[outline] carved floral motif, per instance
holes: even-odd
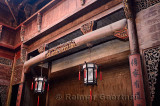
[[[155,93],[155,85],[157,80],[156,76],[157,78],[158,72],[158,64],[160,61],[160,47],[156,47],[158,48],[153,48],[145,50],[144,53],[146,67],[148,75],[148,80],[150,91],[151,101],[153,101]]]
[[[2,85],[0,85],[0,97],[2,105],[3,106],[5,106],[7,99],[7,94],[8,86]]]
[[[129,38],[127,30],[127,25],[122,29],[114,32],[114,36],[115,36],[121,39],[126,40]]]
[[[83,34],[85,34],[89,32],[93,31],[94,21],[91,21],[81,26],[81,28],[80,28]]]

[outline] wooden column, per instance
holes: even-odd
[[[124,0],[124,9],[127,20],[128,28],[128,33],[130,45],[130,51],[131,55],[129,57],[130,69],[132,85],[133,98],[134,106],[146,106],[145,96],[144,89],[143,79],[142,72],[141,61],[139,52],[138,47],[137,37],[135,31],[134,20],[133,15],[130,8],[128,1],[129,0]]]
[[[12,84],[14,72],[16,63],[16,58],[17,54],[15,54],[13,63],[12,68],[11,76],[9,88],[7,100],[7,102],[6,106],[10,106],[11,97],[12,91]]]

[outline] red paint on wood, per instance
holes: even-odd
[[[142,75],[141,64],[140,55],[138,54],[133,54],[135,55],[130,55],[129,58],[131,75],[132,87],[133,96],[134,106],[140,106],[138,105],[145,106],[146,106],[144,90],[143,80]]]

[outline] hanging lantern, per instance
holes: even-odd
[[[84,84],[89,85],[97,85],[97,70],[98,68],[96,64],[92,63],[86,63],[86,61],[84,65],[83,65],[84,79]]]
[[[45,77],[35,77],[34,80],[34,92],[37,93],[43,93],[45,91],[45,87],[47,80]]]

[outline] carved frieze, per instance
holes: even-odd
[[[21,25],[21,29],[20,34],[21,40],[23,43],[24,39],[25,29],[25,26],[23,25]]]
[[[82,6],[85,4],[85,0],[80,0]]]
[[[10,66],[12,65],[12,60],[5,58],[0,57],[0,64],[2,64]]]
[[[3,25],[0,25],[0,40],[2,36],[2,31]]]
[[[148,49],[144,51],[145,62],[147,74],[148,74],[148,80],[150,91],[151,101],[153,101],[155,94],[155,85],[157,80],[158,70],[158,64],[160,61],[160,45],[159,47]]]
[[[116,36],[116,37],[121,39],[126,40],[129,38],[127,30],[127,25],[122,29],[114,32],[114,36]]]
[[[49,49],[47,55],[46,53],[46,58],[48,58],[54,56],[58,54],[66,51],[75,47],[76,47],[76,43],[74,41],[71,41],[67,42],[56,47],[50,50]]]
[[[160,0],[135,0],[136,8],[136,12],[138,12],[151,6],[155,4],[160,3]]]
[[[13,72],[13,76],[12,85],[14,85],[20,83],[21,79],[22,72],[23,68],[23,64],[15,66],[15,70]]]
[[[40,32],[41,28],[42,21],[42,17],[40,13],[38,13],[37,16],[37,24],[38,32]]]
[[[85,34],[89,32],[93,31],[94,21],[91,21],[81,26],[81,28],[80,28],[83,34]]]

